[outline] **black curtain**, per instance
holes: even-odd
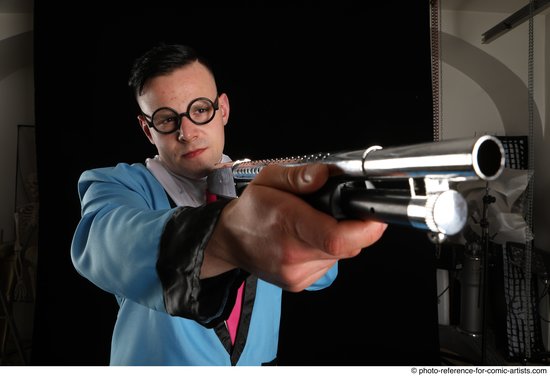
[[[131,60],[158,41],[188,43],[209,56],[217,71],[220,90],[229,93],[232,114],[226,130],[226,153],[235,159],[277,157],[325,151],[359,149],[376,144],[385,146],[432,141],[432,110],[428,2],[377,3],[296,1],[292,5],[254,1],[232,6],[199,6],[183,1],[167,5],[153,0],[148,6],[116,9],[120,4],[97,1],[66,5],[35,2],[35,56],[38,166],[40,190],[40,214],[38,292],[32,363],[36,365],[108,365],[111,334],[116,314],[116,300],[77,274],[70,260],[70,242],[81,212],[75,184],[82,170],[124,162],[141,162],[155,152],[138,127],[135,105],[126,85]],[[381,241],[355,258],[341,262],[339,278],[331,288],[313,293],[284,294],[280,344],[280,365],[364,365],[437,364],[439,355],[434,248],[422,232],[391,226]]]

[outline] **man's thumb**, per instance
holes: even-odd
[[[275,164],[264,167],[258,175],[252,182],[253,184],[270,186],[280,190],[283,190],[288,192],[302,194],[314,192],[323,186],[328,179],[329,173],[327,165],[317,163],[291,167]]]

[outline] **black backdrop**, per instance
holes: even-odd
[[[396,2],[330,2],[297,1],[292,5],[253,1],[237,6],[193,6],[183,0],[169,7],[156,1],[143,8],[114,9],[115,3],[97,1],[63,6],[58,2],[35,2],[35,56],[38,166],[41,198],[37,305],[32,363],[36,365],[108,365],[110,338],[116,312],[115,299],[75,273],[70,260],[70,243],[80,212],[75,182],[84,169],[124,162],[140,162],[155,152],[137,126],[135,106],[125,83],[132,59],[159,40],[192,44],[211,58],[217,70],[220,89],[228,93],[231,104],[231,118],[226,130],[226,153],[235,158],[259,158],[361,148],[375,144],[387,146],[432,140],[432,112],[429,35],[429,5],[410,1]],[[437,364],[439,358],[434,249],[422,232],[391,226],[381,241],[354,259],[341,262],[339,279],[328,290],[312,293],[284,294],[280,344],[280,365],[376,365]]]

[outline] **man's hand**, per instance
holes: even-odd
[[[317,280],[340,259],[354,257],[381,237],[387,225],[370,220],[344,220],[338,221],[329,215],[317,210],[301,199],[300,195],[311,193],[322,187],[329,177],[328,167],[322,163],[296,167],[287,167],[275,165],[266,166],[246,188],[240,197],[232,201],[224,208],[205,253],[202,277],[208,277],[236,267],[241,268],[262,279],[289,291],[297,292],[306,288]]]

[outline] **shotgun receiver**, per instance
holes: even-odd
[[[452,183],[470,180],[494,180],[500,175],[504,167],[505,155],[502,143],[494,136],[485,135],[474,139],[457,139],[385,148],[374,146],[365,149],[331,153],[322,153],[304,156],[252,161],[244,160],[222,164],[209,178],[210,189],[223,179],[221,175],[230,173],[234,181],[237,196],[265,166],[272,164],[295,166],[313,163],[327,164],[331,173],[329,181],[318,191],[305,197],[313,206],[339,219],[353,218],[358,219],[372,218],[388,223],[409,226],[427,231],[433,242],[443,242],[447,236],[459,233],[465,225],[468,215],[468,205],[463,196],[451,187]]]

